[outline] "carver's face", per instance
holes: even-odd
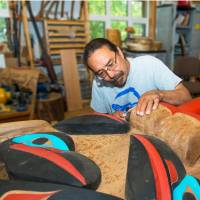
[[[129,71],[129,63],[128,63],[120,49],[119,49],[115,52],[111,50],[106,46],[104,46],[96,50],[89,56],[88,61],[88,65],[90,69],[91,69],[98,78],[111,83],[115,86],[120,87],[122,87],[125,83],[126,82]]]

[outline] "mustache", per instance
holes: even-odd
[[[122,71],[118,71],[114,77],[113,78],[111,82],[113,83],[117,82],[117,81],[120,77],[124,75],[124,72]]]

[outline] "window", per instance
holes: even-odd
[[[134,17],[139,17],[141,18],[146,17],[146,5],[148,5],[141,1],[131,1],[131,16]]]
[[[6,35],[6,18],[9,17],[8,2],[5,0],[0,0],[0,42],[5,41],[7,40]]]
[[[137,36],[144,36],[145,34],[145,25],[143,24],[136,23],[134,24],[135,34]]]
[[[97,0],[89,0],[89,6],[88,4],[89,8],[89,13],[93,15],[105,15],[106,13],[105,6],[105,4],[106,6],[105,1],[99,0],[95,1]]]
[[[125,29],[128,25],[129,26],[134,28],[136,32],[135,35],[140,36],[147,36],[148,34],[148,11],[149,3],[148,1],[130,0],[117,0],[113,1],[107,0],[89,0],[88,6],[89,8],[89,14],[90,26],[91,36],[92,38],[101,37],[105,37],[105,29],[110,28],[116,28],[120,30],[122,39],[123,41],[127,36],[127,32],[126,34]]]
[[[0,42],[6,41],[7,40],[6,35],[6,23],[5,19],[0,17]]]
[[[103,21],[91,21],[90,24],[90,30],[94,30],[95,31],[91,31],[91,37],[94,38],[103,37],[105,34],[105,22]]]
[[[121,0],[122,1],[117,0],[119,1],[110,1],[110,10],[111,16],[127,16],[127,10],[128,12],[127,7],[128,9],[127,5],[127,1]]]
[[[0,0],[0,10],[6,10],[7,10],[8,6],[6,0]],[[6,12],[8,11],[4,11]]]
[[[121,33],[122,40],[126,38],[127,34],[126,35],[125,29],[127,26],[127,22],[126,21],[116,20],[112,20],[111,23],[111,27],[114,28],[119,29]]]

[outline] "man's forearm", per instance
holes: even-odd
[[[159,90],[158,92],[160,96],[160,99],[161,101],[169,103],[169,104],[178,105],[182,104],[192,99],[191,95],[190,94],[187,89],[181,88],[182,89],[170,90],[161,91]]]
[[[149,114],[158,107],[160,101],[161,103],[161,101],[174,105],[180,105],[186,102],[191,100],[192,98],[189,92],[181,82],[174,90],[152,90],[143,94],[139,100],[137,105],[136,108],[136,112],[137,114],[142,116],[145,114]]]

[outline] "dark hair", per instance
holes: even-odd
[[[83,61],[86,66],[88,66],[88,62],[87,62],[90,55],[96,50],[102,47],[102,46],[106,46],[112,51],[117,52],[117,46],[108,40],[104,38],[97,38],[92,40],[85,46],[85,47],[83,55]]]

